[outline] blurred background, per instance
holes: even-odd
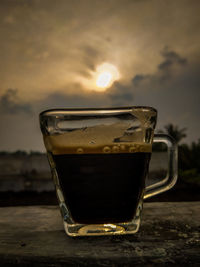
[[[53,108],[94,107],[107,107],[145,105],[155,107],[158,111],[157,132],[165,132],[173,136],[179,145],[179,177],[177,185],[171,190],[148,201],[187,201],[200,200],[200,126],[199,121],[200,77],[199,73],[200,65],[200,37],[199,33],[200,21],[199,13],[200,5],[199,0],[177,0],[171,1],[147,0],[92,0],[59,1],[47,0],[1,0],[0,15],[0,119],[1,126],[0,135],[0,206],[43,204],[56,204],[57,202],[40,130],[38,116],[42,110]],[[155,145],[152,158],[148,183],[159,177],[164,176],[166,172],[166,149],[160,145]]]

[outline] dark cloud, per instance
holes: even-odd
[[[10,88],[6,90],[6,91],[0,98],[0,108],[1,112],[9,114],[14,114],[24,112],[22,113],[30,114],[32,113],[32,109],[30,104],[29,103],[21,102],[18,96],[18,91],[19,90]]]
[[[152,74],[138,74],[133,77],[132,81],[133,89],[130,86],[130,91],[134,90],[134,101],[136,105],[149,105],[154,107],[158,110],[159,120],[157,129],[161,128],[168,123],[173,123],[181,127],[185,127],[188,129],[187,134],[188,136],[186,140],[189,142],[192,140],[197,140],[199,137],[200,128],[199,127],[199,116],[200,110],[199,106],[200,92],[199,87],[200,83],[199,68],[200,68],[199,63],[189,61],[174,51],[167,49],[163,49],[162,55],[164,59],[158,66],[157,70]]]
[[[136,87],[146,76],[147,78],[147,76],[140,74],[138,74],[134,76],[132,80],[133,83]]]
[[[103,94],[96,92],[92,92],[86,93],[88,92],[82,93],[78,92],[78,93],[71,94],[59,93],[54,93],[50,94],[45,98],[41,99],[41,100],[34,103],[35,107],[36,110],[40,112],[46,109],[63,108],[77,108],[98,107],[103,107],[112,105],[110,99]]]
[[[41,110],[53,108],[81,108],[94,107],[98,108],[102,107],[119,106],[132,105],[134,98],[134,93],[133,86],[128,86],[124,85],[117,81],[116,81],[111,88],[103,92],[99,92],[91,90],[86,90],[79,84],[73,84],[70,89],[64,93],[63,91],[49,94],[45,97],[33,103],[37,110]]]
[[[91,73],[91,71],[95,71],[98,64],[98,63],[102,62],[103,55],[102,54],[99,49],[89,45],[82,45],[84,46],[80,46],[80,51],[81,53],[80,60],[84,67],[80,69],[82,70],[78,72],[80,73],[84,76],[88,78],[90,77]]]
[[[3,130],[0,133],[0,139],[5,141],[1,143],[0,149],[26,149],[39,150],[44,149],[41,134],[39,128],[39,123],[38,116],[41,111],[54,108],[74,108],[124,106],[136,106],[138,105],[155,107],[158,111],[158,122],[157,129],[161,129],[168,123],[172,123],[182,128],[186,127],[188,137],[183,140],[189,142],[198,140],[200,131],[199,122],[199,116],[200,110],[199,106],[200,92],[199,87],[200,83],[199,68],[199,64],[193,64],[190,62],[183,68],[179,64],[180,70],[178,75],[170,76],[168,81],[161,81],[159,72],[157,71],[153,74],[142,75],[135,76],[138,81],[138,85],[131,83],[126,86],[119,82],[115,82],[112,87],[103,93],[83,90],[82,86],[75,84],[73,85],[76,90],[70,90],[70,94],[66,89],[66,93],[52,93],[41,99],[36,101],[32,101],[32,106],[33,114],[31,118],[26,116],[24,112],[24,103],[20,105],[20,112],[18,107],[16,112],[6,112],[10,114],[0,113],[0,117]],[[4,99],[3,103],[13,103],[16,111],[16,101],[19,107],[18,91],[13,89],[8,89],[6,93],[0,98],[1,111],[2,109],[2,99]],[[23,138],[21,135],[22,131],[24,134]]]
[[[115,82],[110,90],[109,89],[107,94],[111,101],[112,105],[116,106],[120,106],[129,105],[132,103],[133,103],[134,97],[133,91],[133,87],[131,86],[126,86],[122,84],[119,82]]]
[[[99,55],[99,51],[95,48],[88,45],[84,46],[83,45],[82,49],[86,54],[87,55],[90,57],[95,58],[97,58]]]
[[[163,60],[157,67],[157,71],[153,74],[144,74],[146,75],[141,74],[137,74],[133,77],[132,82],[135,87],[140,86],[144,81],[146,84],[150,83],[152,87],[153,84],[153,87],[158,87],[161,83],[166,81],[169,82],[173,75],[174,77],[175,75],[175,71],[174,67],[179,67],[179,68],[187,65],[188,61],[186,58],[182,57],[177,53],[175,51],[171,50],[170,51],[168,47],[165,47],[161,53]]]
[[[158,65],[158,69],[163,70],[168,70],[172,65],[176,64],[181,65],[185,65],[187,63],[187,59],[182,57],[175,52],[171,50],[171,52],[168,47],[165,47],[163,51],[161,53],[164,58],[164,61],[162,62]]]

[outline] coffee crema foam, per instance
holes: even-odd
[[[78,144],[70,144],[62,138],[59,137],[62,135],[56,135],[54,136],[44,136],[44,141],[47,151],[48,151],[55,155],[70,154],[104,154],[125,153],[139,153],[137,152],[151,153],[152,151],[152,144],[147,143],[135,142],[130,142],[102,144],[97,144],[92,142],[86,143],[79,141]]]

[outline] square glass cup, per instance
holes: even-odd
[[[175,184],[177,177],[177,147],[173,139],[169,136],[162,134],[154,135],[154,131],[157,117],[157,111],[151,107],[139,107],[110,108],[94,109],[62,109],[46,110],[40,114],[40,124],[56,191],[65,230],[68,235],[73,236],[103,235],[132,234],[137,232],[139,228],[142,208],[144,199],[163,192],[169,189]],[[167,176],[163,178],[158,182],[145,188],[145,180],[148,174],[148,169],[152,151],[152,146],[153,142],[164,142],[168,148],[168,171]]]

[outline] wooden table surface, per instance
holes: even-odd
[[[60,214],[57,206],[38,206],[8,207],[0,208],[0,266],[77,266],[143,266],[200,266],[200,236],[199,232],[200,218],[200,202],[164,202],[160,203],[145,203],[142,216],[142,223],[139,231],[136,235],[97,237],[79,237],[73,238],[66,235],[64,231]]]

